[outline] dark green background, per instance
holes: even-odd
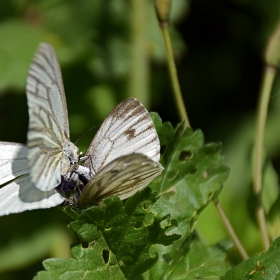
[[[170,121],[175,126],[179,121],[173,99],[167,72],[163,43],[153,9],[153,1],[116,0],[106,1],[99,0],[85,1],[72,0],[66,1],[53,0],[29,1],[0,1],[0,140],[25,143],[28,124],[28,118],[25,91],[25,82],[32,57],[40,41],[46,41],[52,44],[56,50],[62,69],[70,123],[71,141],[75,142],[88,129],[94,128],[80,139],[77,145],[85,152],[97,128],[109,111],[119,102],[128,97],[138,97],[149,110],[158,112],[164,121]],[[248,251],[252,254],[260,249],[260,242],[253,215],[250,209],[251,152],[254,136],[255,112],[263,67],[262,58],[266,42],[279,17],[280,1],[254,0],[211,1],[203,0],[189,1],[174,0],[171,16],[172,22],[171,34],[181,87],[192,127],[202,129],[207,142],[222,141],[227,165],[233,169],[220,200]],[[30,279],[41,268],[41,260],[51,256],[59,257],[69,256],[71,239],[66,227],[69,220],[59,209],[50,209],[27,212],[0,218],[1,230],[0,237],[0,279]],[[266,152],[272,159],[272,166],[279,171],[280,131],[280,112],[279,83],[277,79],[273,92],[266,138]],[[199,233],[210,244],[227,237],[215,212],[210,206],[199,219]],[[278,195],[278,181],[276,175],[274,186]],[[131,83],[133,76],[137,82]]]

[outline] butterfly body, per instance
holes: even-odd
[[[93,178],[94,174],[95,173],[91,172],[89,168],[79,165],[75,163],[68,169],[67,173],[63,176],[61,176],[61,183],[55,188],[59,191],[63,193],[68,196],[69,193],[73,191],[79,186],[79,188],[78,192],[80,192],[87,183]]]

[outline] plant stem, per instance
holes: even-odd
[[[185,126],[191,127],[188,117],[186,109],[184,103],[177,74],[172,48],[169,32],[169,23],[168,19],[169,15],[168,10],[165,5],[169,5],[169,1],[161,1],[163,2],[157,1],[161,4],[166,8],[161,10],[157,9],[158,15],[159,25],[161,28],[165,45],[166,52],[167,56],[168,68],[172,86],[174,96],[178,112],[181,119],[185,119]],[[237,248],[243,260],[247,260],[249,257],[238,238],[233,229],[229,221],[218,200],[214,201],[217,210],[223,222],[225,227]]]
[[[256,130],[255,141],[254,160],[255,160],[253,172],[253,176],[254,180],[253,185],[254,191],[256,195],[257,200],[257,204],[256,215],[261,234],[264,249],[266,250],[270,247],[270,242],[266,224],[266,220],[265,213],[262,203],[261,195],[263,179],[262,169],[263,155],[264,136],[266,120],[269,101],[271,91],[273,83],[276,73],[276,69],[270,66],[265,66],[264,70],[263,77],[259,99],[257,118]]]
[[[190,128],[190,124],[187,113],[182,96],[182,95],[178,78],[175,64],[174,59],[172,47],[169,32],[169,28],[168,30],[169,25],[168,21],[163,21],[158,25],[160,25],[165,45],[166,52],[167,56],[168,68],[171,81],[172,88],[177,109],[180,119],[184,119],[185,121],[185,125]]]
[[[248,259],[249,257],[247,253],[241,243],[235,232],[228,219],[218,199],[214,201],[215,206],[228,233],[235,245],[239,253],[244,261]]]
[[[149,62],[148,47],[146,35],[147,7],[148,5],[146,0],[138,1],[130,0],[131,10],[130,18],[131,34],[131,47],[132,45],[131,64],[129,74],[127,94],[128,98],[132,96],[140,100],[148,110],[150,106],[149,89]]]

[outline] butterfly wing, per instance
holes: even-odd
[[[28,149],[25,145],[16,143],[4,142],[0,142],[0,185],[7,184],[0,188],[0,216],[9,214],[22,212],[27,210],[48,208],[56,206],[62,203],[66,199],[54,190],[43,192],[37,189],[31,181],[30,177],[28,176],[29,170],[29,162],[27,157]]]
[[[28,175],[24,175],[1,188],[0,191],[0,216],[6,215],[14,213],[19,213],[28,210],[39,209],[43,209],[53,207],[59,205],[66,199],[55,190],[47,191],[41,191],[36,188]]]
[[[111,111],[102,124],[99,129],[90,145],[86,154],[90,159],[85,161],[85,165],[90,168],[92,167],[94,172],[95,173],[112,161],[119,157],[134,153],[144,154],[152,160],[157,162],[160,157],[160,146],[158,137],[152,120],[146,108],[135,98],[130,98],[125,100],[118,105]]]
[[[122,156],[109,163],[102,169],[91,179],[83,190],[78,202],[78,207],[84,208],[93,204],[99,203],[101,201],[105,198],[110,197],[117,196],[121,199],[125,199],[129,197],[146,186],[156,177],[162,172],[163,168],[160,163],[154,161],[142,154],[133,153],[133,154]]]
[[[7,142],[1,142],[0,140],[0,152],[1,150],[0,159],[0,185],[4,184],[16,178],[21,175],[29,173],[29,169],[27,155],[27,150],[28,150],[26,146],[22,144]]]
[[[60,69],[54,50],[48,43],[41,43],[32,63],[29,72],[26,89],[29,111],[28,149],[28,158],[30,162],[30,173],[31,179],[37,188],[43,191],[48,191],[58,186],[61,181],[61,174],[65,174],[70,166],[69,160],[64,151],[66,146],[72,144],[69,140],[69,128],[66,102]]]

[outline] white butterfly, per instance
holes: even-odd
[[[48,208],[56,206],[62,203],[66,199],[54,189],[50,191],[41,191],[34,186],[28,174],[30,171],[29,166],[29,162],[27,158],[27,154],[28,150],[26,146],[22,144],[4,142],[0,142],[0,149],[1,153],[0,158],[0,185],[6,184],[0,190],[0,216],[9,214],[22,212],[26,210],[30,210],[44,208]]]
[[[53,48],[48,43],[41,43],[30,69],[26,87],[29,112],[29,126],[27,147],[21,144],[0,142],[1,153],[0,158],[0,182],[3,186],[0,190],[0,215],[21,212],[27,210],[53,207],[63,202],[65,198],[61,192],[63,183],[69,184],[73,173],[78,175],[78,183],[84,187],[77,203],[79,207],[85,207],[101,201],[107,197],[118,196],[123,200],[144,187],[164,170],[159,162],[160,154],[159,140],[152,121],[146,109],[138,100],[131,98],[122,102],[109,114],[100,127],[89,147],[85,159],[84,166],[78,165],[79,159],[78,148],[69,140],[69,128],[66,102],[59,65]]]

